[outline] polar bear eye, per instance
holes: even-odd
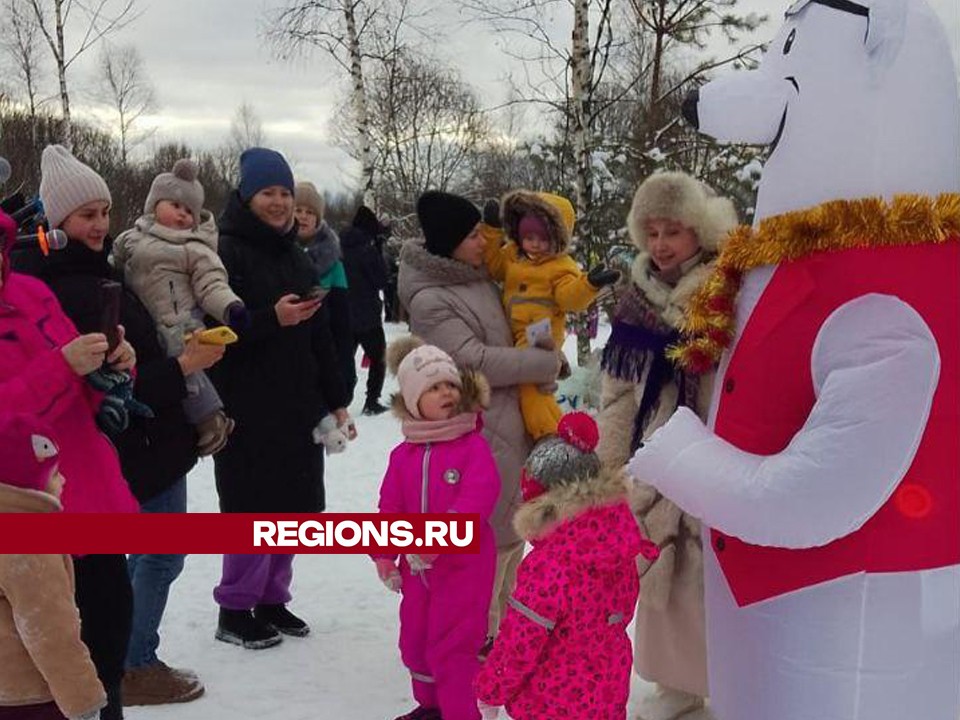
[[[796,28],[793,28],[789,34],[785,42],[782,53],[785,55],[789,54],[791,50],[795,40],[797,33]]]

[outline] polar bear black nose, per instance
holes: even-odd
[[[698,112],[699,94],[699,89],[695,89],[687,93],[681,105],[681,113],[685,120],[695,129],[699,129],[699,116]]]

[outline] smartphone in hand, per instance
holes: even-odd
[[[119,331],[120,307],[122,296],[122,287],[120,283],[112,281],[103,281],[99,287],[100,310],[101,308],[99,331],[106,335],[108,343],[108,355],[116,349],[120,341]]]
[[[329,289],[318,286],[314,286],[299,297],[299,302],[308,302],[317,300],[321,300],[329,293]]]

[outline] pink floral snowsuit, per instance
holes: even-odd
[[[632,618],[640,589],[636,560],[644,541],[625,501],[610,505],[590,507],[567,519],[539,538],[531,538],[533,548],[519,567],[517,583],[494,647],[476,681],[477,696],[490,706],[505,706],[512,720],[623,720],[626,716],[632,660],[631,644],[626,629]]]
[[[387,471],[381,486],[379,508],[383,513],[478,513],[480,517],[480,554],[441,555],[433,563],[433,568],[413,574],[405,558],[401,557],[402,599],[400,610],[400,649],[403,662],[411,673],[414,698],[422,706],[440,708],[444,720],[475,720],[480,717],[472,685],[479,667],[477,654],[485,639],[496,561],[495,543],[489,520],[498,499],[500,480],[491,450],[478,429],[452,440],[429,444],[402,443],[392,451]]]

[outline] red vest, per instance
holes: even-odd
[[[870,292],[898,297],[922,316],[937,340],[941,363],[939,381],[921,444],[907,474],[889,500],[859,530],[822,547],[797,550],[752,545],[713,530],[711,538],[719,564],[740,607],[802,588],[859,572],[890,572],[931,569],[960,563],[960,296],[960,242],[952,241],[942,245],[865,249],[816,254],[777,268],[741,334],[721,386],[715,433],[742,450],[766,456],[781,452],[805,422],[815,402],[811,371],[811,356],[816,335],[830,314],[845,303]]]

